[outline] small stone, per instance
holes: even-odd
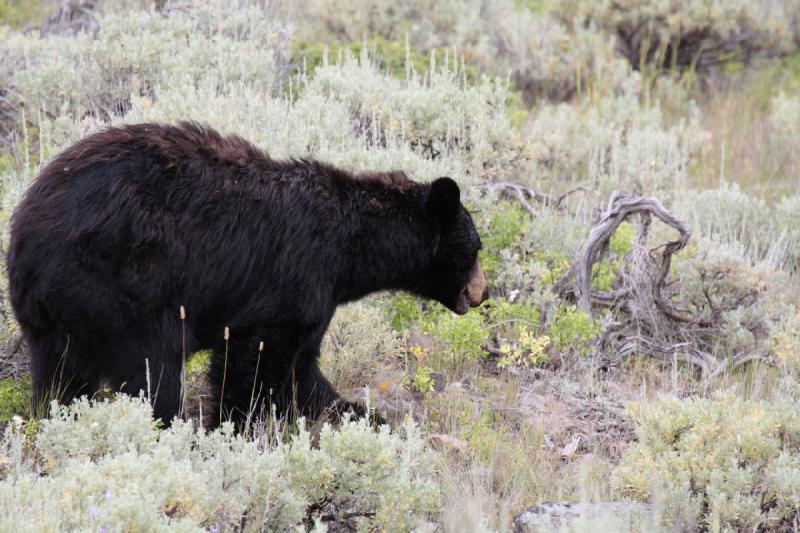
[[[462,392],[464,391],[464,387],[462,383],[458,381],[454,381],[448,384],[447,384],[445,388],[447,392],[457,393]]]
[[[462,455],[467,451],[469,446],[467,442],[451,435],[443,434],[434,434],[427,438],[429,445],[436,450],[445,451],[457,456]]]
[[[580,446],[581,440],[581,434],[577,434],[573,436],[570,442],[565,445],[561,452],[562,457],[566,458],[570,458],[577,451]]]
[[[446,383],[446,377],[445,373],[441,372],[430,372],[429,376],[433,381],[434,391],[439,392],[444,391]]]
[[[409,348],[414,347],[422,348],[424,350],[433,350],[435,347],[435,339],[431,336],[421,332],[416,331],[411,333],[408,340],[408,344]]]
[[[624,528],[623,531],[649,531],[655,518],[653,504],[622,501],[614,502],[580,502],[576,503],[566,502],[546,502],[523,511],[514,517],[513,524],[515,533],[530,533],[544,531],[559,531],[580,520],[583,524],[597,524],[604,523]]]

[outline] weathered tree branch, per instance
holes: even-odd
[[[507,182],[493,182],[482,184],[481,188],[485,190],[493,190],[497,191],[502,195],[510,196],[518,200],[521,206],[533,216],[538,216],[538,212],[527,200],[532,199],[547,207],[559,210],[564,210],[562,204],[565,199],[576,192],[585,192],[590,190],[583,187],[578,187],[567,192],[555,198],[549,195],[534,190],[519,184]]]
[[[602,305],[607,306],[607,302],[618,300],[625,295],[618,291],[614,293],[604,293],[591,290],[593,265],[602,261],[603,256],[607,253],[611,237],[621,223],[634,214],[639,213],[644,217],[636,243],[637,250],[645,250],[650,226],[650,215],[655,216],[679,232],[679,238],[664,245],[661,254],[660,267],[653,286],[653,296],[662,311],[678,319],[685,319],[662,294],[665,279],[669,271],[672,255],[687,245],[692,233],[688,226],[668,211],[658,199],[653,197],[642,197],[614,191],[607,207],[600,220],[592,229],[578,259],[571,268],[554,286],[554,290],[563,294],[571,285],[574,278],[574,289],[580,308],[589,312],[593,300]]]
[[[614,314],[604,319],[603,332],[596,345],[596,351],[618,359],[641,353],[665,361],[681,361],[700,369],[704,377],[703,387],[724,372],[754,360],[770,362],[759,354],[741,355],[721,361],[706,351],[709,347],[704,335],[718,323],[718,317],[704,319],[687,311],[676,308],[667,292],[670,284],[667,280],[673,255],[686,246],[691,236],[690,228],[666,209],[659,199],[615,192],[570,269],[553,287],[553,291],[563,297],[574,296],[582,310],[589,312],[594,308],[606,308],[615,310]],[[609,251],[610,239],[621,223],[638,214],[638,231],[631,251],[626,258],[614,291],[599,291],[592,288],[593,266],[602,262]],[[653,216],[679,232],[679,238],[651,249],[647,248]],[[715,306],[707,293],[712,312]]]

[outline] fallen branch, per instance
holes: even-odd
[[[681,361],[699,368],[704,376],[716,375],[720,366],[716,358],[709,354],[693,348],[688,342],[675,344],[668,346],[663,345],[654,340],[637,335],[632,335],[625,338],[618,348],[620,357],[625,357],[639,353],[645,353],[650,356],[660,359],[666,362],[675,361]]]
[[[532,189],[519,184],[507,182],[493,182],[481,185],[481,189],[497,191],[501,195],[511,196],[517,200],[523,208],[533,216],[538,216],[538,211],[530,204],[529,199],[534,200],[547,207],[563,211],[562,202],[569,196],[577,192],[586,192],[590,190],[583,187],[578,187],[567,192],[555,198],[551,196]]]
[[[668,279],[673,255],[686,246],[691,236],[691,231],[687,224],[676,217],[656,198],[614,192],[599,220],[593,227],[576,260],[564,276],[554,285],[553,290],[559,296],[576,300],[580,308],[590,314],[595,308],[611,309],[603,318],[600,335],[595,344],[593,357],[603,357],[606,364],[613,364],[616,360],[638,354],[644,354],[666,362],[684,362],[700,370],[703,377],[702,388],[724,373],[751,362],[772,364],[772,360],[764,354],[748,353],[720,360],[713,355],[713,340],[722,326],[723,309],[716,305],[704,284],[703,292],[706,302],[692,303],[696,307],[707,304],[711,312],[710,318],[677,307],[673,301]],[[592,288],[594,267],[602,262],[610,250],[610,239],[622,222],[637,216],[638,230],[629,255],[620,259],[620,269],[613,290],[602,291]],[[653,217],[678,231],[678,238],[653,248],[647,246]],[[757,301],[754,293],[750,299],[736,301],[749,307]]]
[[[26,353],[21,350],[23,342],[22,336],[18,334],[11,342],[5,343],[0,343],[0,380],[11,377],[16,378],[28,372],[28,358]]]
[[[614,192],[599,220],[594,226],[577,259],[568,271],[554,286],[553,291],[563,297],[575,297],[580,308],[588,313],[597,307],[615,310],[604,319],[603,332],[596,345],[595,350],[611,359],[628,357],[637,354],[645,354],[666,362],[682,361],[699,369],[707,381],[712,380],[726,369],[737,366],[745,361],[720,362],[707,351],[702,333],[712,326],[711,322],[676,308],[667,292],[670,285],[667,281],[673,255],[686,246],[691,236],[691,231],[687,224],[676,217],[656,198]],[[626,258],[615,288],[609,291],[600,291],[592,288],[594,266],[602,262],[609,251],[610,239],[622,222],[638,216],[638,231],[631,251]],[[677,239],[650,249],[648,244],[653,216],[679,232]]]
[[[641,197],[619,192],[613,192],[606,211],[602,214],[599,222],[593,227],[578,259],[569,270],[554,286],[555,291],[562,294],[571,287],[574,279],[574,291],[577,297],[579,307],[586,312],[590,312],[593,299],[605,307],[623,297],[624,293],[606,293],[592,290],[591,286],[593,265],[601,262],[608,250],[611,237],[622,222],[632,215],[638,213],[643,216],[641,229],[637,241],[637,248],[641,250],[645,249],[650,222],[649,218],[652,214],[679,232],[679,239],[662,245],[660,265],[653,287],[653,297],[661,310],[676,319],[686,320],[662,294],[665,279],[669,271],[672,255],[686,246],[692,234],[688,226],[668,211],[658,199],[651,197]],[[654,250],[649,254],[652,260]],[[636,282],[643,281],[637,278]]]
[[[771,365],[772,361],[759,354],[742,354],[729,359],[723,360],[714,371],[708,374],[703,381],[701,388],[706,389],[712,381],[722,373],[727,370],[731,371],[749,362],[758,362]]]

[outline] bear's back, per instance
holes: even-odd
[[[189,122],[175,126],[141,124],[103,130],[75,143],[46,166],[14,213],[8,259],[9,276],[17,288],[36,288],[39,302],[48,299],[76,300],[78,287],[71,281],[85,272],[107,285],[107,292],[132,305],[148,306],[153,294],[175,293],[181,304],[191,304],[194,299],[215,300],[235,309],[256,291],[302,292],[300,272],[327,271],[340,252],[330,244],[349,232],[360,210],[342,199],[362,196],[353,191],[362,186],[378,190],[410,183],[404,176],[371,176],[363,182],[351,174],[322,163],[304,160],[277,161],[237,136],[226,136]],[[15,300],[26,298],[16,290]],[[318,274],[315,278],[326,279],[327,274]]]
[[[165,219],[191,215],[203,219],[209,217],[216,218],[224,211],[236,208],[235,204],[247,197],[267,203],[285,204],[285,197],[292,195],[296,200],[306,190],[316,188],[323,184],[308,184],[307,173],[297,171],[285,163],[274,161],[265,153],[238,136],[223,136],[211,129],[188,121],[177,125],[139,124],[110,128],[86,137],[68,148],[47,165],[31,186],[14,214],[12,233],[34,232],[75,237],[113,226],[166,224]]]

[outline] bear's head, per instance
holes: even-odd
[[[458,314],[465,314],[470,308],[479,306],[488,296],[488,289],[485,276],[478,262],[478,253],[481,248],[481,242],[471,217],[460,201],[460,190],[456,182],[444,176],[431,183],[426,208],[439,225],[439,233],[433,259],[423,278],[419,291],[422,295],[436,300]]]

